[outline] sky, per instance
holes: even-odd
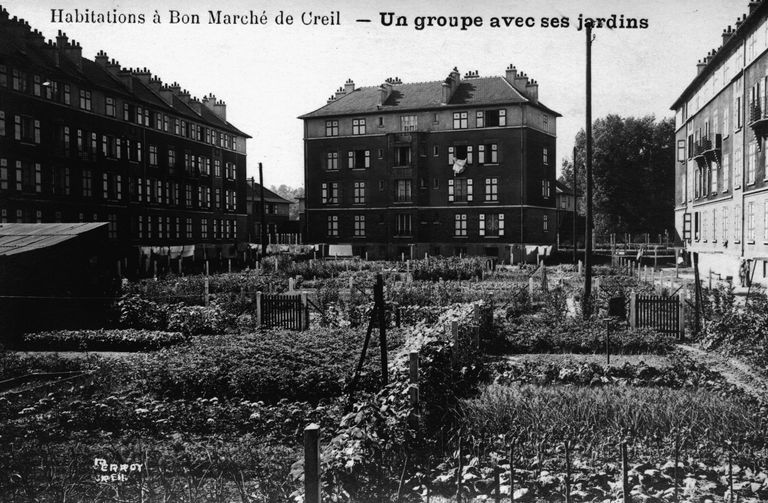
[[[404,1],[338,0],[332,3],[316,1],[190,0],[165,2],[142,0],[76,2],[71,0],[0,0],[11,16],[20,16],[50,39],[61,30],[81,44],[84,56],[92,59],[100,49],[126,67],[146,67],[168,84],[175,81],[199,99],[211,92],[227,103],[227,120],[253,137],[247,142],[248,176],[258,176],[258,163],[263,162],[265,185],[303,186],[303,125],[298,116],[323,106],[330,95],[350,77],[357,86],[377,86],[391,76],[406,82],[443,80],[455,66],[462,74],[477,70],[481,76],[502,75],[510,63],[539,82],[539,100],[564,116],[558,120],[557,163],[571,154],[575,135],[585,125],[585,32],[579,30],[579,17],[647,19],[648,29],[596,28],[593,46],[593,119],[608,115],[670,117],[670,106],[696,75],[696,62],[721,44],[721,31],[747,11],[748,0],[544,0]],[[104,13],[144,15],[145,23],[124,24],[57,21],[52,14],[60,9],[66,14]],[[257,24],[209,24],[209,11],[240,15],[254,13]],[[418,26],[418,20],[430,17],[466,17],[470,27]],[[182,15],[198,14],[200,24],[172,23],[172,9]],[[408,26],[385,26],[381,12],[404,17]],[[544,17],[569,19],[569,27],[542,27]],[[531,18],[532,27],[505,26],[503,18]],[[304,24],[302,20],[321,19],[324,15],[327,24]],[[489,26],[493,17],[502,19],[502,27]]]

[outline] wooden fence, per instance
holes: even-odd
[[[257,296],[257,320],[260,327],[267,328],[282,328],[296,330],[304,330],[309,328],[309,311],[306,293],[290,294],[264,294],[258,291]]]
[[[659,332],[683,338],[685,334],[685,302],[682,296],[638,295],[632,291],[630,298],[630,327],[635,328],[653,328]]]

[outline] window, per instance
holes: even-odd
[[[339,125],[338,120],[329,120],[325,122],[325,136],[339,136]]]
[[[479,235],[481,236],[496,237],[504,235],[504,214],[479,214]]]
[[[28,92],[28,82],[27,75],[25,72],[14,69],[12,71],[12,88],[17,91]]]
[[[746,223],[747,227],[746,231],[746,239],[750,242],[754,242],[755,238],[755,217],[754,202],[750,201],[747,205],[747,216]]]
[[[684,162],[686,158],[685,155],[686,150],[685,145],[685,140],[680,139],[682,140],[678,140],[677,145],[677,160],[680,162]]]
[[[412,202],[412,180],[408,179],[400,179],[395,181],[395,202]]]
[[[742,96],[737,96],[735,100],[736,122],[735,126],[737,131],[742,128],[743,124]],[[738,88],[738,83],[736,87]]]
[[[542,197],[546,199],[550,198],[551,194],[551,185],[549,181],[544,179],[543,178],[541,182],[542,190]]]
[[[331,182],[329,183],[322,183],[321,188],[321,196],[322,204],[339,204],[339,182]]]
[[[729,220],[728,215],[728,207],[723,207],[722,210],[721,220],[722,220],[721,224],[722,240],[726,244],[729,236],[728,231]]]
[[[115,117],[116,113],[115,99],[110,97],[106,97],[105,100],[105,114],[110,117]]]
[[[468,112],[453,112],[453,129],[464,129],[468,128]]]
[[[192,233],[193,229],[192,219],[189,217],[186,218],[186,238],[188,239],[192,239],[193,231]]]
[[[186,183],[185,188],[185,204],[187,208],[191,208],[192,206],[192,186]]]
[[[450,146],[448,150],[449,155],[448,156],[449,165],[454,164],[458,160],[466,160],[467,164],[473,164],[473,146],[469,145],[458,145],[456,146]]]
[[[82,174],[82,195],[86,197],[92,196],[92,173],[90,169],[83,169]]]
[[[738,203],[734,208],[734,223],[733,227],[734,237],[734,243],[740,243],[741,239],[741,207]]]
[[[408,146],[396,146],[394,150],[394,166],[409,166],[411,163],[411,148]]]
[[[109,176],[107,173],[103,173],[102,176],[102,196],[105,200],[109,198]]]
[[[409,214],[397,214],[395,224],[395,234],[399,236],[410,236],[412,233],[412,216]]]
[[[79,105],[81,110],[91,111],[92,108],[91,91],[81,89],[79,93]]]
[[[712,213],[712,227],[713,225],[712,234],[712,241],[715,242],[717,241],[718,229],[717,210],[713,208]]]
[[[365,200],[366,182],[364,181],[354,181],[353,204],[364,204]]]
[[[155,145],[149,145],[149,162],[150,166],[156,167],[158,164],[158,147]]]
[[[23,188],[22,163],[21,161],[16,161],[15,170],[15,185],[16,191],[22,192]]]
[[[15,115],[15,119],[14,138],[20,141],[30,143],[40,143],[40,121],[28,116]]]
[[[366,219],[364,215],[354,215],[354,237],[365,237],[366,231],[365,232]]]
[[[547,148],[543,148],[542,155],[542,159],[543,165],[547,166],[548,164],[548,150]]]
[[[737,189],[741,187],[742,177],[743,162],[742,157],[742,146],[737,144],[734,149],[734,153],[733,172],[733,188]]]
[[[458,237],[467,237],[467,214],[455,214],[455,222],[454,235]]]
[[[9,186],[9,180],[8,163],[7,159],[2,158],[4,159],[0,159],[0,190],[8,190]]]
[[[122,199],[122,175],[118,174],[117,176],[116,174],[115,189],[116,197],[118,200]]]
[[[64,84],[63,99],[64,104],[69,105],[71,104],[71,88],[69,84]]]
[[[473,188],[472,179],[459,178],[453,179],[454,178],[448,180],[448,198],[449,202],[471,202],[473,199]]]
[[[476,111],[476,127],[480,128],[485,127],[491,127],[506,126],[506,110],[501,109],[497,110]]]
[[[757,152],[757,146],[756,141],[752,141],[749,143],[748,152],[747,162],[746,181],[747,185],[752,185],[755,181],[756,162]]]
[[[717,193],[718,185],[718,171],[719,167],[717,162],[713,161],[711,164],[710,183],[710,191],[713,195]]]
[[[406,132],[417,131],[417,115],[408,115],[406,116],[400,116],[401,122],[401,131]]]
[[[436,177],[434,178],[433,179],[433,189],[439,189],[440,184],[439,180],[440,179]]]
[[[327,216],[327,235],[330,237],[338,237],[339,233],[339,225],[338,216],[334,215]]]
[[[370,150],[356,150],[348,152],[348,169],[364,169],[370,167]]]
[[[169,148],[168,151],[168,164],[169,168],[175,168],[176,164],[176,152],[173,148]]]
[[[485,202],[498,202],[498,177],[493,177],[491,178],[485,178]]]
[[[543,230],[544,232],[548,232],[549,230],[549,226],[548,215],[543,215],[543,220],[542,222],[543,226]]]
[[[200,226],[201,234],[201,239],[207,239],[208,237],[208,220],[207,218],[203,218],[202,217]]]
[[[326,158],[326,170],[338,170],[338,152],[328,152]]]
[[[478,147],[478,164],[498,164],[498,144],[494,143],[490,144],[480,145]]]
[[[3,64],[0,64],[0,86],[5,87],[7,87],[8,83],[7,76],[7,66]]]
[[[352,135],[364,135],[366,132],[366,119],[353,119],[352,124]]]

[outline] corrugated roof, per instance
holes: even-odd
[[[393,84],[390,95],[383,105],[379,106],[380,87],[364,87],[356,89],[316,110],[298,117],[302,119],[317,117],[366,113],[410,110],[449,107],[480,106],[480,105],[530,103],[559,115],[540,103],[534,104],[518,92],[503,76],[463,79],[447,104],[442,104],[442,85],[444,81],[437,81],[414,83]]]
[[[38,224],[22,223],[10,223],[0,224],[0,256],[7,256],[31,251],[52,246],[71,239],[95,229],[109,225],[105,222],[93,222],[89,223],[42,223]]]

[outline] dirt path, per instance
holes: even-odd
[[[714,352],[709,352],[702,349],[697,345],[681,344],[677,346],[686,352],[697,361],[707,365],[710,369],[719,373],[730,383],[738,387],[747,393],[757,398],[768,398],[768,380],[757,372],[748,364],[738,358],[725,356]]]

